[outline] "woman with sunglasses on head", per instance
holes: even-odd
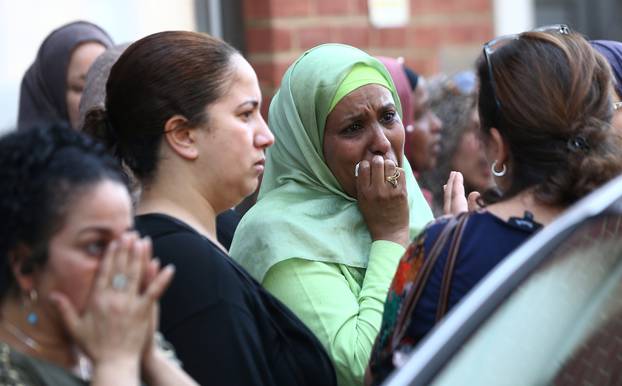
[[[604,58],[591,48],[588,42],[578,34],[570,32],[566,26],[555,26],[544,30],[526,32],[487,43],[476,65],[480,85],[478,104],[484,148],[498,188],[483,193],[479,201],[484,207],[468,213],[461,174],[452,171],[445,191],[447,211],[460,214],[441,218],[429,225],[410,246],[400,263],[387,298],[381,331],[376,341],[368,370],[368,383],[380,384],[442,317],[501,260],[538,230],[551,222],[569,206],[622,171],[622,150],[620,138],[611,125],[613,108],[610,96],[611,72]]]
[[[136,228],[153,240],[154,252],[163,262],[175,264],[176,275],[161,301],[160,328],[166,339],[173,344],[185,370],[202,385],[335,385],[335,373],[329,358],[310,330],[285,306],[269,293],[230,257],[217,238],[216,216],[232,207],[255,190],[264,167],[264,151],[275,141],[260,113],[262,97],[255,71],[241,54],[228,44],[205,34],[182,31],[168,31],[150,35],[135,42],[126,49],[112,67],[107,81],[105,109],[92,110],[86,117],[85,130],[102,138],[132,172],[143,188],[137,205]]]
[[[139,385],[141,379],[149,385],[196,385],[160,347],[155,337],[157,302],[173,276],[172,266],[160,269],[157,261],[151,259],[151,243],[131,230],[133,222],[130,196],[117,162],[91,139],[70,129],[56,126],[45,126],[12,133],[0,139],[0,177],[4,183],[0,185],[0,235],[0,385],[66,386],[94,385]]]

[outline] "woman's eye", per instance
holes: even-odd
[[[352,135],[360,131],[363,127],[364,126],[359,123],[353,123],[342,130],[341,133],[345,135]]]
[[[83,85],[79,85],[73,84],[71,85],[70,86],[70,90],[73,92],[78,93],[82,93],[84,88]]]
[[[85,249],[86,253],[92,256],[101,257],[104,253],[105,249],[107,245],[108,244],[102,241],[97,241],[95,242],[91,242],[87,244],[86,243]]]
[[[382,121],[385,123],[392,123],[396,118],[396,112],[392,111],[387,111],[389,112],[385,112],[382,117]]]
[[[253,110],[249,110],[241,113],[240,116],[245,120],[246,120],[250,119],[254,112]]]

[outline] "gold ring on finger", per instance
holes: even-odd
[[[386,181],[390,183],[393,187],[393,188],[397,188],[398,184],[398,179],[400,176],[401,175],[399,169],[396,168],[396,169],[393,175],[386,177]]]

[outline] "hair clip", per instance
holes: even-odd
[[[590,149],[589,145],[586,140],[583,136],[577,135],[579,136],[574,136],[570,138],[569,139],[567,144],[569,149],[572,150],[580,150],[586,152]]]

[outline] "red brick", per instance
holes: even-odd
[[[246,48],[249,53],[258,53],[267,52],[271,51],[272,47],[272,32],[270,28],[256,28],[250,27],[245,30],[246,44]]]
[[[292,63],[290,62],[282,62],[278,61],[280,62],[273,63],[273,75],[275,79],[274,86],[275,88],[279,86],[282,79],[285,73],[289,67]]]
[[[376,47],[389,48],[403,48],[406,44],[407,35],[406,34],[406,29],[402,27],[398,28],[390,28],[372,29],[372,45]]]
[[[346,44],[365,50],[370,46],[370,27],[342,27],[335,29],[335,41]]]
[[[287,69],[291,63],[287,62],[276,62],[272,61],[260,62],[256,62],[251,60],[251,64],[255,71],[258,77],[259,83],[264,87],[278,87],[283,76]]]
[[[305,50],[316,46],[320,44],[332,42],[333,41],[330,27],[310,27],[308,28],[302,28],[298,30],[299,44],[299,49]]]
[[[468,4],[469,10],[473,12],[477,11],[490,12],[492,13],[493,7],[492,0],[470,0],[466,1]]]
[[[311,0],[270,0],[271,6],[271,13],[272,17],[280,17],[303,16],[308,16],[312,14],[311,9]]]
[[[411,14],[416,15],[429,13],[442,14],[455,13],[469,11],[473,10],[471,3],[474,2],[488,1],[490,4],[490,0],[412,0],[410,1],[411,8]]]
[[[346,15],[350,14],[350,2],[346,0],[316,0],[317,11],[319,15]]]
[[[274,70],[273,72],[274,67],[273,63],[269,62],[265,62],[259,63],[251,61],[251,64],[255,71],[257,75],[260,85],[272,86],[276,83],[276,79],[274,79]]]
[[[248,27],[245,33],[246,35],[247,49],[249,53],[267,53],[290,50],[291,46],[291,34],[289,30],[279,28],[263,27]]]
[[[407,46],[417,48],[430,48],[438,46],[442,39],[442,30],[445,26],[435,27],[425,27],[416,26],[408,29],[406,33],[407,37]]]
[[[243,0],[243,8],[244,16],[246,20],[255,19],[259,19],[268,18],[270,15],[270,6],[271,0]]]
[[[491,39],[493,34],[492,25],[471,24],[473,25],[455,25],[451,28],[445,30],[445,41],[451,43],[480,43],[482,44]]]

